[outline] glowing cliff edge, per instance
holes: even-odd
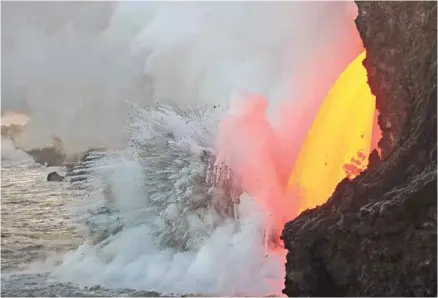
[[[362,64],[367,52],[362,52],[344,71],[337,80],[322,104],[302,146],[289,179],[288,188],[293,191],[298,190],[299,196],[300,212],[309,208],[313,208],[326,202],[335,189],[337,184],[347,176],[351,178],[360,173],[367,166],[369,153],[376,144],[372,144],[373,134],[373,122],[375,122],[375,97],[371,92],[367,82],[367,73]]]

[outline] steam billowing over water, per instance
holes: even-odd
[[[302,109],[310,116],[342,69],[360,51],[360,39],[355,33],[353,4],[346,2],[210,3],[131,2],[127,3],[89,2],[67,3],[57,2],[2,3],[2,112],[11,111],[26,113],[30,120],[23,133],[12,143],[2,138],[2,225],[11,241],[2,244],[2,263],[9,258],[8,271],[18,271],[23,255],[34,253],[26,272],[43,279],[57,294],[68,295],[67,284],[176,293],[192,293],[208,295],[259,295],[280,294],[284,275],[284,252],[279,247],[267,251],[263,240],[266,216],[264,209],[246,192],[237,199],[234,192],[215,185],[211,167],[218,152],[217,141],[220,123],[233,100],[242,100],[239,95],[247,91],[260,94],[268,99],[271,119],[279,120],[274,108],[281,102],[291,103],[283,111]],[[82,152],[90,148],[105,147],[106,151],[92,156],[82,166],[83,179],[56,184],[45,182],[45,175],[53,170],[37,165],[21,149],[39,148],[52,143],[53,137],[59,137],[68,153]],[[4,279],[1,292],[21,294],[29,276],[23,274]],[[16,234],[21,222],[12,220],[13,215],[25,222],[37,217],[42,232],[35,234],[35,225],[27,224],[20,236]],[[238,150],[251,151],[251,143]],[[34,286],[48,288],[35,281]]]

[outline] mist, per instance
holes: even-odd
[[[354,21],[357,11],[353,2],[149,2],[2,2],[2,124],[17,121],[17,115],[27,115],[25,131],[12,142],[2,140],[2,156],[20,160],[27,156],[23,151],[52,144],[54,137],[60,138],[67,153],[76,153],[92,147],[104,147],[120,149],[107,151],[103,157],[88,165],[90,179],[86,179],[87,194],[67,208],[88,233],[87,238],[79,247],[59,256],[55,255],[53,263],[30,266],[39,272],[49,271],[54,280],[81,285],[155,290],[161,293],[191,293],[217,295],[280,295],[285,273],[285,252],[280,246],[267,250],[265,234],[277,241],[284,223],[297,215],[298,207],[285,191],[292,164],[320,104],[339,74],[363,49]],[[206,202],[223,199],[219,192],[208,192],[206,161],[200,158],[205,149],[232,169],[245,190],[235,211],[239,218],[224,217]],[[108,230],[115,232],[103,241],[96,243],[92,240],[106,234]]]
[[[353,2],[278,2],[272,3],[252,2],[2,2],[2,112],[10,111],[26,113],[30,117],[29,125],[17,144],[27,149],[49,145],[55,136],[61,138],[66,149],[75,152],[98,146],[119,147],[126,143],[125,126],[130,120],[131,102],[144,106],[164,102],[180,106],[218,105],[224,108],[243,91],[259,94],[269,99],[269,110],[282,101],[305,101],[318,103],[343,68],[362,48],[353,20],[356,12]]]

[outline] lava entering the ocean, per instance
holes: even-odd
[[[346,177],[352,179],[366,168],[368,164],[368,156],[373,149],[377,149],[377,143],[380,138],[379,130],[377,124],[377,112],[375,108],[375,97],[371,92],[367,82],[367,73],[362,64],[367,52],[363,52],[348,66],[335,83],[322,104],[302,146],[289,181],[289,188],[298,190],[300,211],[323,204],[330,197],[338,183]]]
[[[380,131],[377,125],[377,112],[375,108],[375,98],[368,85],[366,69],[361,65],[367,53],[363,52],[344,70],[335,83],[320,107],[307,134],[303,134],[297,122],[289,133],[297,137],[292,139],[295,144],[287,144],[281,136],[266,119],[268,101],[260,96],[251,96],[237,106],[233,107],[221,124],[218,147],[219,153],[217,159],[225,163],[232,169],[243,189],[253,197],[265,211],[268,229],[272,232],[271,237],[278,237],[286,222],[294,218],[302,211],[323,204],[330,196],[339,182],[346,177],[352,179],[367,167],[369,154],[373,149],[377,149],[377,142],[380,138]],[[300,116],[288,115],[299,123]],[[285,179],[285,173],[290,173],[290,177]]]

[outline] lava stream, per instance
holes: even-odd
[[[367,80],[367,73],[362,64],[367,52],[362,52],[345,70],[335,83],[322,104],[302,146],[289,181],[289,188],[298,192],[300,211],[315,207],[326,202],[339,182],[346,177],[353,178],[366,169],[370,152],[378,146],[376,140],[380,138],[377,127],[377,112],[375,108],[375,97],[371,92]]]
[[[218,159],[228,165],[236,175],[243,189],[253,197],[265,211],[267,230],[272,232],[271,237],[277,237],[286,223],[308,208],[313,208],[326,202],[339,182],[346,177],[353,178],[367,167],[369,153],[377,147],[377,142],[380,137],[380,131],[377,125],[377,112],[375,108],[375,99],[368,86],[366,69],[361,65],[367,53],[362,52],[344,71],[339,77],[323,102],[309,130],[302,139],[298,123],[294,124],[295,129],[291,129],[293,144],[287,144],[266,118],[268,102],[264,97],[252,95],[232,108],[221,124],[218,146],[219,150]],[[298,122],[301,116],[287,115]],[[288,181],[284,177],[284,172],[291,173]],[[297,158],[290,163],[291,156]]]

